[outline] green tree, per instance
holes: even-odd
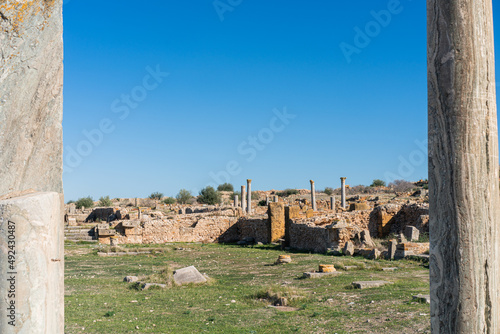
[[[111,200],[109,196],[104,196],[106,197],[100,197],[99,201],[98,206],[103,207],[109,207],[113,206],[113,202]]]
[[[232,184],[228,183],[224,183],[224,184],[219,185],[217,189],[219,191],[234,191],[234,188]]]
[[[78,199],[75,203],[77,209],[79,209],[83,207],[87,208],[91,208],[94,206],[94,202],[92,198],[89,196],[87,197]]]
[[[163,197],[163,193],[157,192],[152,193],[149,197],[149,199],[157,200],[161,200]]]
[[[386,185],[385,181],[379,179],[375,179],[370,186],[371,187],[385,187]]]
[[[323,192],[328,195],[332,195],[334,193],[334,189],[330,187],[326,187]]]
[[[162,201],[164,202],[162,203],[167,204],[174,204],[176,203],[176,199],[171,197],[168,197]]]
[[[177,195],[176,196],[177,202],[181,204],[187,204],[188,202],[192,197],[192,196],[191,192],[185,189],[181,189]]]
[[[215,204],[220,203],[220,193],[210,186],[207,186],[207,187],[201,190],[197,199],[198,202],[204,204],[214,205]]]

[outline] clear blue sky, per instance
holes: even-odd
[[[374,178],[416,180],[427,177],[426,145],[427,129],[426,56],[426,1],[390,0],[340,2],[336,1],[265,1],[261,0],[151,1],[140,3],[129,1],[66,0],[64,8],[65,32],[64,144],[65,154],[64,184],[66,200],[87,196],[144,197],[157,190],[173,197],[182,187],[196,193],[208,184],[228,181],[238,188],[249,178],[253,178],[253,189],[309,188],[309,179],[315,179],[317,189],[340,186],[340,176],[346,176],[349,185],[370,184]]]

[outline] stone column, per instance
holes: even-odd
[[[330,201],[330,208],[331,210],[335,210],[335,197],[333,196],[331,196]]]
[[[64,202],[63,195],[55,192],[39,192],[0,201],[0,247],[3,267],[0,271],[0,291],[2,295],[0,299],[0,333],[33,333],[37,334],[56,333],[64,334],[64,226],[61,221],[64,208]]]
[[[246,210],[246,186],[242,185],[244,186],[241,186],[241,207],[243,212],[247,211]]]
[[[248,187],[247,196],[247,211],[249,215],[252,213],[252,206],[251,201],[252,203],[251,194],[251,184],[252,180],[250,179],[248,179],[247,182],[247,189]]]
[[[346,177],[341,177],[341,207],[344,208],[346,207],[346,194],[345,183]]]
[[[492,0],[427,0],[428,18],[428,99],[430,258],[430,291],[431,299],[430,312],[432,333],[499,333],[499,238],[500,215],[498,137],[496,102]]]
[[[315,192],[315,184],[313,180],[310,180],[311,188],[311,199],[312,207],[313,211],[317,211],[316,195]]]
[[[234,195],[234,207],[237,208],[239,206],[238,195]]]
[[[0,93],[0,265],[0,333],[64,334],[64,219],[62,171],[63,167],[62,117],[63,113],[63,43],[62,0],[50,1],[23,1],[5,0],[0,2]],[[11,293],[15,289],[15,298]]]
[[[275,203],[279,202],[279,197],[280,196],[276,195],[274,197],[274,202],[277,202]]]
[[[266,196],[266,205],[269,205],[270,201],[270,200],[269,196]]]

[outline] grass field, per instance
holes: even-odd
[[[413,301],[412,295],[429,293],[428,269],[422,263],[404,260],[395,262],[296,252],[284,252],[272,246],[245,247],[232,245],[206,244],[172,244],[149,246],[135,245],[123,246],[128,251],[154,249],[154,254],[127,255],[112,257],[101,257],[96,254],[100,245],[66,242],[65,299],[65,333],[81,333],[302,333],[430,333],[429,305]],[[193,265],[202,273],[206,273],[211,279],[208,284],[139,291],[133,284],[122,282],[126,275],[143,276],[156,274],[168,267],[175,269]],[[317,270],[319,264],[334,264],[342,275],[317,279],[302,279],[302,272]],[[394,283],[378,288],[360,290],[352,288],[352,282],[361,280],[385,280]],[[273,300],[281,296],[287,297],[291,311],[270,307]],[[294,262],[284,265],[272,265],[280,254],[290,254]],[[382,267],[399,267],[395,272],[381,271]],[[341,268],[355,264],[359,269],[346,271]]]

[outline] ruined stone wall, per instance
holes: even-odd
[[[292,221],[289,226],[289,231],[290,241],[289,246],[294,249],[307,250],[323,253],[327,251],[329,244],[328,230],[324,227],[316,226],[315,224],[301,220]]]
[[[268,221],[268,217],[252,218],[243,217],[239,219],[237,227],[238,229],[238,239],[243,240],[246,238],[254,238],[255,242],[269,243],[270,239]]]

